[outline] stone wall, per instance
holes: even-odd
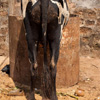
[[[73,14],[78,15],[80,18],[80,42],[81,50],[81,54],[88,54],[86,53],[90,54],[88,53],[93,54],[90,52],[94,52],[98,55],[99,52],[100,54],[100,5],[99,7],[100,3],[100,0],[70,0],[70,6],[69,4],[70,9],[70,13]]]
[[[100,0],[68,0],[70,12],[71,14],[75,14],[79,16],[80,18],[80,39],[81,49],[81,53],[83,54],[87,52],[88,53],[94,50],[99,51],[100,51],[100,9],[99,4],[100,6]],[[4,55],[8,54],[8,0],[0,0],[0,55]]]
[[[7,55],[8,53],[8,0],[0,0],[0,55]]]

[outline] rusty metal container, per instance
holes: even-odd
[[[68,25],[64,28],[63,33],[60,49],[59,62],[58,60],[57,69],[57,81],[56,83],[58,88],[63,87],[68,87],[73,85],[77,83],[79,78],[79,18],[77,17],[71,17],[68,23]],[[27,44],[25,37],[25,31],[22,19],[23,18],[19,17],[12,15],[14,16],[9,16],[9,39],[10,57],[10,61],[11,71],[10,75],[13,79],[13,80],[23,84],[29,85],[30,83],[30,73],[29,68],[30,70],[30,64],[28,59],[28,55]],[[41,77],[43,61],[43,48],[39,47],[38,58],[39,67],[38,70],[38,75],[36,83],[37,84],[36,87],[39,88],[41,87]]]

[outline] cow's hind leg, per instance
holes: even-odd
[[[35,83],[37,75],[37,62],[36,57],[37,49],[35,45],[36,45],[33,41],[31,46],[31,44],[27,44],[30,46],[28,46],[29,54],[29,58],[31,65],[30,69],[31,75],[31,89],[30,87],[31,91],[31,95],[29,96],[31,96],[31,100],[35,100],[34,93],[35,89],[34,91],[35,87]]]
[[[31,65],[30,69],[31,73],[31,88],[30,86],[31,90],[30,100],[35,100],[34,91],[36,78],[37,76],[37,62],[36,58],[37,54],[37,50],[38,40],[37,42],[38,38],[38,33],[37,29],[38,31],[37,27],[38,29],[37,25],[33,24],[30,24],[29,20],[27,16],[27,14],[24,20],[25,27],[26,31],[26,37],[28,46],[29,58]],[[33,32],[31,26],[35,27],[34,28],[34,30]]]
[[[54,30],[50,33],[53,37],[49,39],[50,54],[50,69],[51,73],[50,71],[51,77],[52,88],[51,99],[49,100],[58,100],[56,94],[56,74],[57,68],[56,67],[59,55],[59,51],[60,41],[61,27],[59,24],[56,29],[57,30]]]
[[[56,40],[52,42],[50,42],[50,47],[51,51],[50,49],[51,53],[51,58],[50,69],[51,73],[50,71],[51,77],[52,88],[52,92],[51,99],[49,100],[57,100],[56,91],[56,72],[57,70],[56,65],[58,60],[59,52],[59,41],[57,42]]]

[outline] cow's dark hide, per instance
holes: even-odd
[[[31,65],[30,70],[31,68],[31,88],[32,100],[35,100],[34,93],[34,88],[36,76],[36,71],[38,67],[37,61],[37,57],[38,45],[40,43],[42,44],[44,49],[43,74],[42,86],[43,94],[43,100],[49,99],[52,100],[57,100],[56,91],[56,71],[57,71],[56,67],[59,55],[59,50],[61,37],[62,33],[62,29],[67,23],[69,15],[68,8],[66,1],[66,0],[30,0],[25,3],[24,0],[22,0],[22,9],[23,13],[24,21],[26,32],[26,36],[28,47],[29,54],[29,58]],[[49,44],[50,52],[50,65],[48,65],[47,56],[47,43]]]

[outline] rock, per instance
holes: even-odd
[[[100,97],[98,97],[93,100],[100,100]]]
[[[75,95],[83,97],[85,94],[84,90],[83,90],[79,88],[75,91]]]

